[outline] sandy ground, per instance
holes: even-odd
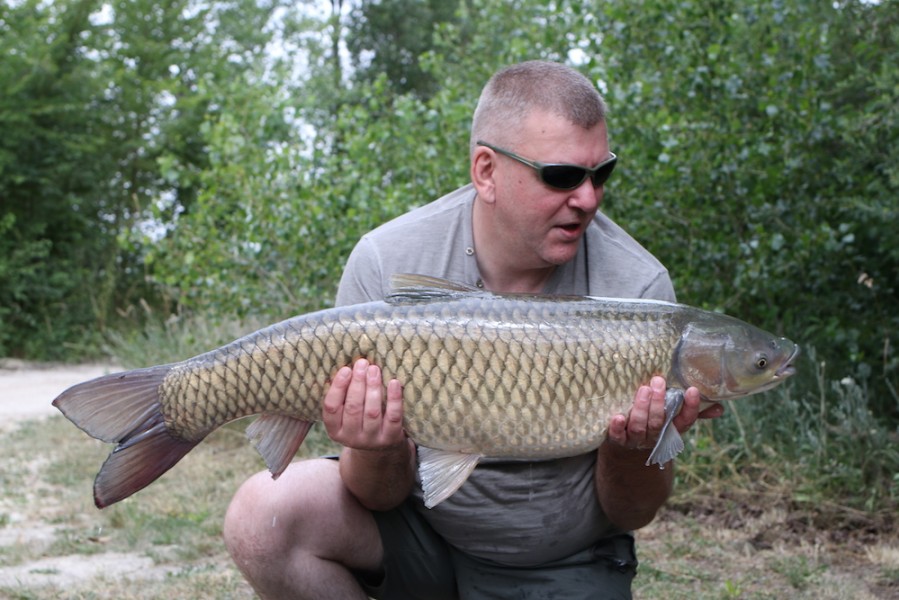
[[[21,421],[40,418],[60,413],[51,405],[56,396],[70,386],[118,370],[116,367],[106,364],[67,365],[30,363],[3,358],[0,362],[0,430]]]

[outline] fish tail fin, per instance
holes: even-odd
[[[119,444],[108,457],[95,478],[94,487],[94,500],[97,508],[103,508],[126,498],[152,483],[178,462],[200,442],[185,441],[175,437],[168,431],[160,412],[158,421],[149,428],[138,433]]]
[[[165,424],[159,397],[159,388],[172,365],[163,365],[103,376],[71,387],[58,396],[52,403],[75,425],[93,437],[105,442],[118,444],[98,472],[94,484],[94,500],[97,507],[102,508],[124,499],[150,484],[175,464],[201,441],[186,441],[172,435]]]

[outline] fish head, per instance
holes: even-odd
[[[715,401],[745,396],[769,390],[781,383],[796,372],[795,363],[800,351],[798,346],[787,338],[776,336],[739,320],[722,315],[714,315],[690,325],[686,330],[675,352],[673,374],[685,387],[696,386],[706,400]]]

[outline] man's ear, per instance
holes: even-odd
[[[477,192],[479,199],[488,203],[493,203],[495,196],[495,188],[496,154],[491,150],[482,146],[477,146],[473,154],[471,161],[470,174],[471,180]]]

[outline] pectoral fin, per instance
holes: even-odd
[[[424,494],[424,503],[427,508],[432,508],[453,494],[467,479],[482,457],[481,455],[438,450],[419,446],[418,450],[419,464],[419,472]]]
[[[678,455],[684,448],[684,443],[676,427],[671,423],[683,407],[684,399],[684,393],[682,389],[670,388],[666,391],[665,408],[666,417],[656,445],[645,464],[649,466],[653,464],[658,464],[660,469],[664,469],[664,465]]]

